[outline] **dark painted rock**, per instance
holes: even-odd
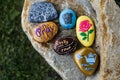
[[[71,28],[75,27],[76,21],[76,15],[74,11],[70,9],[67,9],[63,10],[60,14],[59,21],[62,27],[67,29],[71,29]]]
[[[56,40],[54,46],[54,51],[59,54],[61,55],[73,53],[76,49],[77,46],[77,42],[74,38],[70,37],[66,36],[68,37],[63,37]]]
[[[51,4],[53,3],[47,2],[38,2],[34,3],[31,7],[29,11],[28,21],[31,22],[36,23],[40,22],[44,22],[56,19],[58,16],[57,12],[53,5]]]

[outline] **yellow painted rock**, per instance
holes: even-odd
[[[81,71],[82,72],[86,75],[89,76],[93,74],[97,68],[99,61],[98,55],[96,53],[93,49],[89,48],[84,48],[77,50],[74,54],[74,60],[77,65]]]
[[[95,30],[94,25],[92,21],[89,17],[85,16],[81,16],[77,19],[76,28],[76,32],[78,40],[82,43],[81,44],[87,47],[91,46],[93,44],[95,36]]]
[[[39,42],[44,43],[45,43],[49,41],[56,35],[58,31],[58,27],[55,23],[51,22],[44,22],[46,23],[41,23],[35,26],[34,27],[32,30],[32,34],[34,39]]]

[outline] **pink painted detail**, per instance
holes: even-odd
[[[36,30],[36,35],[39,37],[41,37],[41,30],[42,29],[38,28]]]
[[[89,24],[91,23],[87,20],[85,20],[81,22],[79,26],[79,31],[85,32],[89,30],[92,25],[93,24]]]
[[[47,28],[46,31],[48,34],[50,32],[50,28]]]

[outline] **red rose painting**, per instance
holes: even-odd
[[[95,31],[93,29],[89,30],[92,26],[92,24],[88,21],[90,20],[85,20],[81,22],[79,26],[79,31],[81,31],[83,32],[79,34],[82,36],[84,36],[83,39],[84,40],[88,39],[86,40],[89,41],[89,35],[93,33],[91,32]],[[84,32],[88,32],[88,34],[87,34]]]
[[[88,20],[84,20],[86,21],[82,21],[80,24],[80,31],[85,32],[89,30],[89,28],[93,25],[91,24],[90,24]]]

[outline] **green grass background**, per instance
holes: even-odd
[[[34,50],[30,42],[27,37],[22,30],[21,23],[21,14],[23,6],[24,0],[0,0],[0,80],[60,80],[60,78],[58,75],[47,63],[39,54],[39,53]]]
[[[27,37],[22,30],[21,25],[21,14],[24,0],[0,0],[0,80],[61,80],[61,79],[58,75],[45,61],[33,48],[31,44],[27,38]],[[117,4],[120,5],[120,1],[118,0],[116,0]]]

